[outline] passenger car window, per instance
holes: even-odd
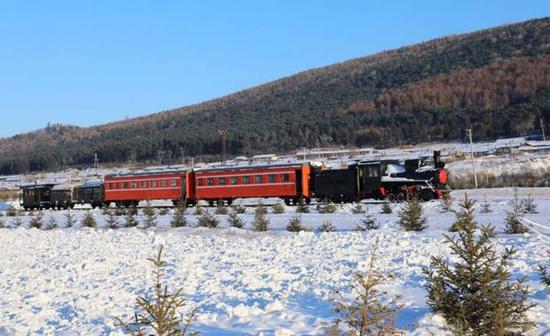
[[[170,187],[176,187],[177,185],[177,180],[175,179],[171,179],[170,182]]]
[[[167,186],[167,181],[165,180],[161,180],[161,186],[162,188],[166,188]]]
[[[238,182],[238,178],[236,177],[231,177],[230,182],[232,185],[236,185]]]
[[[271,183],[275,183],[276,181],[276,175],[272,174],[270,175],[268,175],[268,182]]]
[[[152,188],[156,188],[157,186],[157,181],[153,180],[150,182],[150,184]]]
[[[290,177],[288,173],[283,173],[285,174],[281,174],[281,181],[284,182],[288,182],[290,179]]]
[[[248,176],[243,176],[242,179],[242,183],[245,184],[249,184],[250,182],[250,177]]]
[[[212,178],[208,178],[207,180],[207,184],[210,185],[214,185],[214,179]]]
[[[147,181],[142,181],[141,184],[142,189],[143,188],[147,188]]]
[[[263,183],[263,177],[262,175],[259,175],[255,176],[255,183]]]
[[[222,177],[218,178],[218,184],[221,185],[225,185],[226,183],[226,179],[225,177]]]

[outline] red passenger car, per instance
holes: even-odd
[[[105,176],[104,189],[105,187],[105,200],[107,204],[113,202],[120,206],[124,206],[137,205],[138,202],[144,200],[170,200],[176,203],[187,199],[187,191],[190,187],[187,183],[187,171],[170,171],[172,172],[140,173],[134,173]]]
[[[311,199],[310,176],[311,169],[309,164],[297,163],[293,164],[279,164],[256,166],[228,167],[195,170],[193,174],[195,188],[192,197],[196,200],[205,200],[212,204],[219,201],[224,201],[230,204],[234,198],[259,198],[278,197],[284,199],[286,204],[295,203],[302,199],[308,203]]]

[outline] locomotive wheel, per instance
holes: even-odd
[[[387,200],[392,203],[396,202],[396,195],[392,193],[390,193],[389,195],[388,193]]]
[[[310,205],[311,201],[311,199],[309,198],[305,198],[305,204]]]
[[[398,193],[396,198],[397,202],[401,203],[402,202],[406,199],[406,197],[405,193],[401,192],[399,193]]]

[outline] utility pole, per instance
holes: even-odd
[[[472,135],[472,129],[466,129],[466,130],[468,134],[470,145],[471,158],[472,166],[472,170],[474,178],[474,184],[476,189],[478,188],[478,184],[477,177],[475,161],[473,146]]]
[[[162,160],[164,152],[165,151],[159,150],[158,151],[159,165],[162,165]]]
[[[219,129],[218,132],[220,138],[221,146],[221,165],[225,165],[226,164],[227,146],[226,140],[228,131],[227,130],[228,129],[223,129]]]
[[[543,141],[546,141],[545,133],[544,124],[543,118],[541,116],[540,121],[540,125],[542,133],[542,137]]]
[[[94,169],[97,169],[98,167],[99,160],[98,158],[98,154],[96,153],[94,153]]]
[[[181,163],[183,164],[185,163],[184,148],[182,147],[180,147],[181,155]]]

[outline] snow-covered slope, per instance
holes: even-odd
[[[441,205],[436,201],[424,204],[429,226],[426,231],[418,233],[403,232],[397,222],[398,205],[394,205],[394,214],[381,214],[379,203],[366,205],[382,228],[363,233],[351,231],[364,217],[351,213],[351,205],[346,205],[334,214],[319,214],[312,207],[312,213],[302,215],[303,223],[313,229],[328,220],[336,226],[338,232],[324,233],[313,232],[289,233],[284,229],[295,209],[286,207],[286,214],[269,214],[271,231],[260,233],[227,227],[226,216],[220,216],[222,229],[187,228],[168,228],[169,215],[160,216],[157,228],[145,230],[124,228],[115,230],[76,228],[55,229],[48,231],[24,228],[0,229],[0,244],[3,248],[0,260],[0,334],[35,334],[110,335],[122,334],[114,326],[113,316],[130,318],[136,296],[146,294],[152,283],[151,266],[147,259],[155,255],[159,246],[163,245],[168,266],[167,283],[174,288],[183,287],[191,305],[201,307],[195,327],[204,335],[319,335],[335,316],[330,302],[335,290],[348,291],[354,272],[366,270],[369,255],[376,242],[380,242],[377,264],[381,271],[392,273],[395,277],[382,287],[391,295],[401,295],[405,307],[398,317],[398,325],[413,335],[444,335],[442,319],[430,312],[425,302],[425,282],[422,269],[429,266],[430,257],[438,255],[449,256],[449,251],[442,242],[454,217],[449,213],[441,213]],[[499,250],[514,245],[518,250],[510,268],[514,277],[526,276],[531,290],[530,300],[539,304],[528,315],[538,323],[533,335],[538,335],[550,329],[550,291],[540,284],[536,270],[538,264],[550,260],[550,231],[541,230],[539,234],[512,235],[504,234],[504,216],[513,193],[510,189],[468,191],[475,199],[491,201],[492,213],[478,215],[478,223],[497,225],[497,235],[493,241]],[[521,189],[520,194],[533,194],[540,213],[525,215],[532,221],[550,227],[550,189]],[[62,225],[64,212],[46,213],[45,220],[52,216]],[[248,228],[253,216],[253,209],[249,208],[243,218]],[[105,224],[99,210],[92,210],[100,227]],[[195,224],[197,217],[189,213],[186,217],[191,226]],[[73,211],[79,219],[83,216],[83,211]],[[11,222],[7,217],[0,217],[7,225]],[[29,216],[24,216],[24,226],[28,225]]]

